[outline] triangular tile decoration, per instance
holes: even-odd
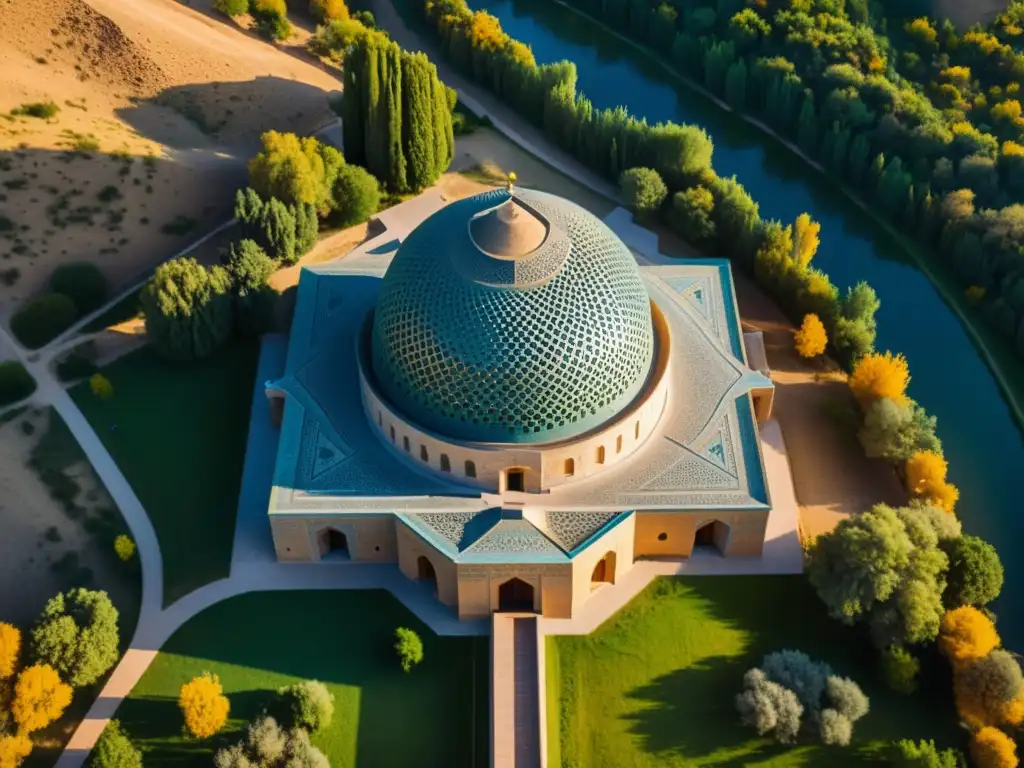
[[[478,555],[513,553],[530,554],[556,554],[561,552],[557,546],[526,520],[502,520],[466,550]]]
[[[547,511],[546,516],[546,525],[547,533],[567,552],[573,551],[621,513],[617,511]]]
[[[318,431],[313,459],[312,477],[315,478],[339,465],[348,458],[348,454],[342,451],[326,438],[322,432]]]
[[[726,469],[725,448],[722,437],[719,433],[711,441],[706,444],[700,452],[700,455],[711,461],[722,469]]]
[[[725,489],[739,489],[738,480],[710,461],[684,448],[685,452],[678,461],[644,485],[644,490],[651,491]]]
[[[706,277],[682,277],[666,279],[666,282],[675,290],[678,295],[684,299],[688,306],[695,310],[698,316],[708,324],[717,334],[717,325],[715,321],[713,296],[714,296],[710,278]]]

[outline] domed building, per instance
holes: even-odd
[[[571,617],[603,583],[615,583],[641,558],[689,558],[697,548],[726,557],[755,557],[761,554],[770,507],[757,427],[771,409],[772,383],[748,365],[727,261],[688,260],[664,266],[639,266],[633,253],[604,222],[564,198],[511,186],[444,205],[426,194],[407,216],[420,222],[406,234],[394,225],[346,257],[302,271],[283,375],[266,386],[281,422],[269,515],[279,561],[353,560],[395,563],[408,578],[426,581],[461,618],[479,618],[497,610],[527,610],[553,617]]]

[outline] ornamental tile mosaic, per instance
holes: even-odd
[[[600,511],[546,511],[545,516],[546,530],[562,549],[571,553],[622,514],[618,512]]]
[[[562,551],[527,520],[501,520],[466,550],[467,554],[479,556],[498,554],[523,554],[562,555]]]

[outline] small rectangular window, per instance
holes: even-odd
[[[465,474],[467,478],[476,478],[476,471],[474,462],[468,459],[465,463]]]
[[[440,457],[440,467],[442,471],[446,472],[450,472],[451,470],[449,458],[447,454],[442,453]]]
[[[421,445],[420,450],[420,457],[423,462],[429,462],[429,457],[428,450],[426,446]]]
[[[409,438],[405,435],[403,438],[403,445],[404,449],[407,453],[411,451]]]

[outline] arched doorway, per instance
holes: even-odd
[[[518,578],[513,578],[499,586],[499,603],[498,610],[502,612],[534,612],[534,589],[532,585]]]
[[[616,560],[616,553],[613,551],[608,551],[597,563],[592,571],[591,580],[591,588],[594,589],[606,583],[614,583],[614,579]]]
[[[506,491],[511,492],[525,492],[525,470],[522,468],[511,468],[506,471]]]
[[[696,528],[694,540],[694,552],[705,551],[724,556],[728,543],[730,528],[726,523],[716,520],[707,522]]]
[[[417,580],[429,582],[435,594],[437,593],[437,582],[436,573],[432,564],[428,558],[424,556],[420,556],[417,561]]]
[[[349,559],[350,554],[346,535],[337,529],[331,528],[325,528],[320,531],[318,535],[318,546],[321,560],[330,559]]]

